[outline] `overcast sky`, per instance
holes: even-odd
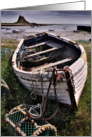
[[[91,12],[89,11],[2,11],[1,14],[1,22],[8,23],[16,22],[19,16],[20,15],[24,16],[27,21],[31,22],[40,23],[44,23],[59,24],[91,24]]]

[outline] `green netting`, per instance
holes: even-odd
[[[16,126],[25,116],[25,115],[19,111],[15,113],[14,113],[9,116],[9,118]]]
[[[37,128],[33,125],[35,124],[31,124],[30,121],[31,120],[26,120],[28,121],[24,121],[26,122],[22,124],[21,127],[20,127],[23,132],[26,133],[27,136],[31,136],[36,130]],[[44,131],[37,136],[55,136],[55,132],[49,129],[48,129]],[[14,135],[15,131],[13,127],[8,123],[8,129],[11,135]],[[20,134],[16,132],[17,135],[20,136]]]
[[[5,49],[5,50],[7,53],[11,53],[13,51],[9,49]]]
[[[48,135],[54,136],[51,134],[50,133],[50,129],[49,131],[48,129],[44,131],[37,136],[50,136]],[[53,135],[55,136],[55,134]]]
[[[14,133],[14,128],[11,126],[12,125],[8,123],[8,127],[7,125],[8,129],[8,130],[12,136]]]
[[[1,55],[4,56],[5,54],[5,52],[1,50]]]
[[[37,128],[33,125],[35,124],[31,123],[30,119],[26,120],[25,122],[20,125],[20,129],[28,136],[32,135],[36,130]],[[22,112],[18,111],[16,113],[16,109],[14,113],[14,110],[13,112],[10,116],[9,114],[9,119],[16,125],[18,125],[23,118],[25,118],[25,116]],[[47,123],[44,121],[36,121],[37,125],[40,126],[44,125]],[[11,133],[14,133],[14,130],[11,125],[8,129],[11,130]],[[22,106],[21,108],[23,108]],[[46,132],[47,134],[47,131]],[[44,132],[44,134],[45,134],[45,133]]]
[[[40,126],[45,125],[47,123],[44,121],[36,121],[37,125]]]
[[[15,108],[11,111],[10,112],[7,116],[10,122],[11,121],[15,126],[15,127],[19,127],[20,130],[16,130],[16,128],[15,129],[12,127],[12,123],[11,126],[9,122],[8,125],[8,129],[13,136],[16,132],[16,135],[21,135],[21,133],[23,133],[27,136],[35,135],[42,136],[54,136],[56,135],[55,128],[51,128],[51,124],[48,125],[45,121],[41,121],[37,120],[33,122],[32,119],[29,118],[26,113],[24,107],[20,106],[21,107],[17,107]],[[27,119],[24,118],[26,117]],[[43,131],[42,129],[43,127]]]
[[[23,132],[28,136],[32,135],[35,131],[37,129],[34,125],[34,124],[31,123],[29,119],[27,120],[23,123],[21,125],[21,127],[20,127]]]
[[[5,84],[6,85],[5,81],[1,78],[1,84]]]
[[[11,49],[5,48],[1,48],[1,55],[3,56],[7,54],[12,54],[13,52],[13,50]]]
[[[2,79],[1,80],[1,97],[4,96],[7,98],[9,96],[10,92],[9,88],[5,81]]]

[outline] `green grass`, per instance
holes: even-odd
[[[3,48],[16,49],[16,47],[18,43],[19,42],[14,39],[9,39],[3,40],[2,38],[1,43],[1,47]]]
[[[61,136],[91,136],[91,43],[88,41],[80,41],[76,41],[81,44],[82,44],[85,49],[87,54],[88,66],[88,73],[87,80],[80,99],[78,107],[78,110],[74,112],[71,112],[69,115],[65,116],[61,116],[59,113],[51,120],[50,121],[51,124],[55,125],[58,131],[58,135]],[[36,101],[33,101],[30,97],[30,92],[25,89],[14,74],[12,67],[11,60],[11,56],[9,55],[6,56],[8,57],[1,57],[1,76],[6,82],[10,88],[11,94],[6,100],[4,96],[2,97],[1,102],[1,124],[2,135],[6,136],[11,134],[3,127],[5,126],[4,119],[5,113],[11,111],[9,110],[16,106],[23,103],[30,104],[36,104],[39,100],[40,102],[40,96],[39,98],[38,96]],[[13,40],[2,40],[1,42],[2,47],[11,48],[11,49],[15,49],[18,43],[17,41]],[[50,116],[52,112],[56,109],[54,101],[49,100],[47,106],[47,110],[49,110],[49,108],[52,108],[51,111],[47,111],[47,115],[45,116]]]

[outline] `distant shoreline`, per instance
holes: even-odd
[[[89,24],[39,24],[35,23],[25,24],[24,23],[22,24],[10,23],[1,23],[1,26],[34,26],[32,25],[37,26],[42,26],[55,25],[72,25],[83,26],[87,26],[91,27],[91,25]]]
[[[30,27],[34,26],[32,27],[38,26],[36,27],[42,26],[46,26],[50,24],[37,24],[33,23],[27,24],[21,24],[9,23],[1,23],[1,26],[32,26]]]

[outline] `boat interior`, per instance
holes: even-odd
[[[70,43],[68,43],[64,41],[58,37],[52,36],[54,35],[49,35],[46,33],[40,33],[42,34],[37,34],[34,36],[30,36],[26,38],[25,39],[17,55],[17,67],[20,69],[28,71],[38,71],[42,68],[47,69],[48,71],[52,69],[55,65],[58,69],[62,69],[65,66],[69,66],[73,63],[80,57],[81,53],[80,48],[75,46]]]

